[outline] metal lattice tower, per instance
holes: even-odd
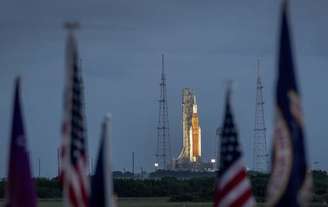
[[[260,75],[260,65],[258,60],[257,69],[257,77],[256,96],[256,100],[255,121],[254,135],[253,144],[253,168],[255,171],[262,172],[267,172],[268,170],[268,164],[269,158],[267,150],[266,131],[264,115],[264,103],[263,96],[262,91],[263,93],[263,87]]]
[[[155,165],[158,168],[167,170],[169,167],[168,159],[170,162],[171,156],[170,138],[169,131],[168,109],[167,98],[166,83],[166,79],[164,71],[164,56],[162,53],[162,69],[161,78],[160,89],[159,110],[159,117],[157,131],[157,143],[156,162],[157,166]]]
[[[216,167],[218,171],[220,168],[220,144],[222,136],[222,128],[220,127],[219,126],[216,130],[216,139],[217,137],[216,142]]]

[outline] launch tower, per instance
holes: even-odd
[[[170,137],[169,130],[168,109],[167,99],[166,84],[166,79],[164,71],[164,56],[162,53],[162,69],[160,87],[159,111],[159,117],[157,131],[157,143],[156,160],[155,167],[158,169],[163,169],[167,170],[169,167],[169,162],[168,162],[171,158]]]
[[[189,130],[191,126],[192,111],[193,105],[193,94],[191,89],[189,88],[184,88],[182,91],[182,118],[183,138],[183,144],[181,152],[177,159],[180,161],[188,161],[191,155],[190,154],[191,149],[190,146],[190,134]]]
[[[253,169],[256,171],[263,172],[267,172],[268,168],[268,164],[269,158],[267,150],[266,136],[266,132],[264,116],[264,106],[263,95],[262,93],[263,87],[260,75],[260,68],[259,63],[258,61],[257,68],[257,78],[256,97],[256,101],[255,122],[254,134],[253,145]]]

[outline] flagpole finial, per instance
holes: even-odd
[[[111,113],[107,113],[105,116],[105,120],[108,121],[112,120],[112,114]]]
[[[76,21],[68,21],[64,23],[64,28],[69,31],[73,31],[79,29],[80,27],[80,23]]]

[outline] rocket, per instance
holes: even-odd
[[[201,130],[199,122],[199,118],[197,109],[196,96],[194,96],[194,100],[192,114],[191,122],[191,126],[189,130],[190,138],[189,142],[190,144],[190,161],[194,162],[199,161],[199,160],[201,156]]]

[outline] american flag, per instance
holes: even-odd
[[[89,200],[89,189],[88,166],[86,145],[87,147],[86,138],[85,121],[84,112],[82,79],[78,61],[77,44],[72,31],[69,32],[66,49],[66,70],[67,74],[66,81],[66,86],[64,94],[64,119],[62,129],[62,138],[61,157],[62,161],[61,172],[61,177],[63,184],[63,186],[65,205],[71,207],[87,207]]]
[[[245,168],[242,159],[242,155],[238,139],[238,133],[236,128],[234,124],[233,115],[231,110],[230,101],[230,89],[228,89],[226,96],[226,102],[224,120],[221,137],[220,152],[220,169],[218,172],[218,176],[215,188],[214,203],[213,207],[229,207],[250,206],[255,206],[255,201],[252,194],[250,183],[247,177]]]

